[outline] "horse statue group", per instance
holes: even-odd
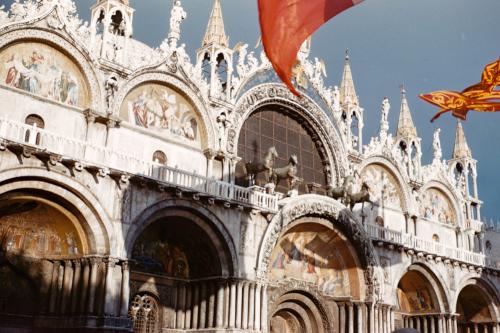
[[[275,168],[274,162],[278,155],[275,147],[270,147],[264,157],[263,162],[247,162],[244,167],[247,180],[250,185],[256,184],[258,174],[263,173],[266,184],[273,184],[275,188],[282,180],[286,180],[290,191],[289,193],[298,191],[298,187],[303,180],[297,176],[298,172],[297,166],[298,164],[298,159],[296,155],[291,155],[287,166]],[[352,212],[356,203],[362,203],[364,210],[364,203],[368,201],[371,205],[371,209],[373,209],[373,203],[370,198],[370,189],[368,184],[363,180],[360,192],[353,191],[355,181],[354,176],[349,175],[345,177],[343,184],[335,188],[331,188],[327,190],[327,195],[337,200],[340,199],[343,204],[349,207]]]
[[[368,201],[371,205],[371,209],[373,209],[374,205],[370,198],[370,188],[367,182],[363,180],[360,192],[353,192],[353,188],[355,181],[354,176],[349,175],[345,177],[342,185],[338,187],[328,189],[327,194],[329,196],[336,200],[340,199],[343,203],[345,205],[349,207],[351,211],[352,211],[356,203],[362,203],[362,211],[364,208],[364,203]]]
[[[287,166],[275,168],[274,165],[275,158],[277,158],[278,154],[275,147],[270,147],[267,152],[262,162],[249,162],[245,164],[245,172],[247,180],[249,184],[255,184],[259,173],[264,173],[264,176],[266,184],[274,184],[274,188],[283,180],[287,181],[290,190],[296,190],[302,181],[298,176],[297,178],[298,171],[297,167],[298,163],[298,159],[296,155],[291,155]]]

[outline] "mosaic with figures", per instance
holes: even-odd
[[[304,228],[294,228],[280,239],[272,254],[271,258],[270,279],[274,281],[279,281],[289,279],[295,279],[311,283],[317,285],[320,291],[327,295],[334,296],[347,296],[350,292],[350,286],[348,274],[345,268],[345,264],[336,244],[339,236],[333,231],[322,227],[312,226],[306,229]]]
[[[18,253],[27,256],[42,257],[48,255],[54,256],[67,255],[77,255],[82,254],[82,245],[77,235],[77,231],[67,217],[53,207],[33,201],[14,202],[4,206],[0,207],[0,243],[2,251],[13,253]]]
[[[451,203],[444,193],[437,189],[431,188],[425,192],[422,196],[421,215],[427,219],[438,222],[446,224],[455,224],[455,216],[453,208]]]
[[[5,85],[23,90],[55,101],[74,106],[83,107],[88,106],[88,93],[84,77],[76,64],[61,52],[45,44],[32,42],[25,42],[10,46],[0,52],[0,82]]]
[[[398,209],[401,207],[401,190],[395,177],[387,170],[381,166],[377,165],[370,165],[362,170],[361,176],[362,180],[368,184],[370,188],[370,198],[377,204],[392,207]]]
[[[121,118],[136,126],[148,129],[159,134],[181,139],[187,142],[200,142],[200,137],[199,122],[193,108],[184,97],[171,89],[162,85],[149,83],[138,87],[129,93],[121,107],[120,114]]]

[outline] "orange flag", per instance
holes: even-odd
[[[266,54],[278,75],[281,79],[295,95],[300,96],[291,82],[292,76],[292,69],[296,61],[297,54],[303,42],[322,25],[337,14],[363,1],[364,0],[258,0],[260,22],[263,46]]]

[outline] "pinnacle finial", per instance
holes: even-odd
[[[348,47],[345,51],[345,61],[349,61],[349,50]]]
[[[404,85],[400,85],[401,93],[401,104],[398,123],[397,132],[397,136],[400,137],[417,136],[417,132],[412,119],[411,113],[408,102],[406,96],[406,91]]]
[[[228,38],[225,33],[224,23],[222,13],[221,5],[220,0],[214,0],[213,8],[212,9],[204,39],[203,38],[202,46],[206,46],[210,44],[215,44],[224,47],[228,47]]]
[[[349,59],[349,52],[346,48],[346,55],[343,73],[342,79],[340,87],[340,100],[341,104],[346,104],[359,105],[359,100],[355,90]]]
[[[467,142],[463,128],[460,120],[457,121],[455,140],[453,154],[453,158],[471,158],[472,154]]]

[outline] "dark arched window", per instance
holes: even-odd
[[[153,157],[153,162],[158,163],[156,164],[166,165],[167,163],[167,157],[165,153],[159,150],[158,150],[154,152]]]
[[[27,116],[25,120],[25,124],[31,126],[32,128],[27,129],[25,133],[25,142],[33,144],[39,145],[41,140],[41,136],[40,132],[37,131],[37,129],[44,129],[45,126],[44,121],[41,117],[35,114],[34,114]]]
[[[245,186],[249,185],[246,176],[245,163],[262,163],[271,147],[275,147],[278,156],[274,161],[274,168],[279,168],[288,165],[290,156],[296,155],[298,160],[297,171],[297,176],[303,179],[299,189],[299,193],[308,193],[308,185],[314,184],[320,194],[326,189],[327,182],[324,164],[316,143],[320,144],[315,134],[306,129],[304,119],[300,119],[294,114],[285,109],[268,108],[255,112],[245,121],[242,127],[238,141],[238,155],[241,159],[237,167],[236,180],[239,185]],[[275,190],[284,193],[288,191],[287,184],[282,181]],[[256,179],[257,184],[262,186],[266,183],[265,176],[262,172]]]
[[[158,305],[156,299],[150,295],[146,294],[139,294],[134,297],[131,303],[129,315],[133,322],[133,333],[154,333],[158,332],[159,314],[158,309]]]

